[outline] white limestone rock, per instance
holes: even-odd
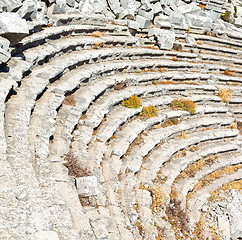
[[[76,182],[77,190],[78,194],[83,197],[94,196],[96,196],[99,192],[98,188],[98,184],[97,177],[95,176],[87,176],[89,177],[84,177],[76,178]]]
[[[21,0],[1,0],[1,4],[3,8],[4,9],[9,12],[17,11],[22,5]]]
[[[56,0],[56,2],[51,5],[48,9],[48,13],[51,14],[59,14],[66,13],[66,0]]]
[[[10,59],[11,55],[9,52],[5,51],[1,48],[0,49],[0,64],[5,63]]]
[[[152,11],[148,12],[147,12],[143,10],[139,9],[138,14],[141,16],[146,18],[150,20],[153,20],[154,16],[154,13]]]
[[[154,25],[159,28],[164,28],[162,27],[170,28],[171,26],[169,19],[169,17],[164,15],[158,15],[160,16],[156,16],[154,19]]]
[[[192,2],[192,3],[182,6],[178,7],[177,10],[182,14],[188,14],[186,13],[192,14],[199,15],[201,11],[201,9],[202,8],[198,7],[196,3]]]
[[[186,33],[185,36],[185,40],[187,43],[193,45],[191,46],[196,46],[197,44],[195,39],[191,36],[188,36],[190,35]]]
[[[54,231],[40,231],[35,234],[35,239],[38,240],[59,240],[58,234]]]
[[[138,22],[130,20],[128,20],[127,23],[129,28],[137,30],[139,30],[140,26],[140,24]]]
[[[26,20],[19,17],[17,13],[11,13],[3,12],[5,13],[0,13],[0,35],[6,38],[10,41],[10,45],[12,46],[29,34],[28,26]]]
[[[136,15],[136,20],[139,24],[141,29],[142,28],[148,28],[151,24],[151,20],[148,19],[139,15]]]
[[[113,12],[116,14],[118,9],[121,7],[119,0],[107,0],[108,4]]]
[[[0,38],[0,48],[5,51],[8,51],[10,45],[10,41],[8,39],[1,37]]]
[[[66,0],[66,4],[70,7],[75,7],[75,0]]]
[[[161,29],[155,28],[151,28],[153,29],[149,29],[148,36],[155,36],[160,49],[162,49],[171,50],[173,46],[175,39],[175,33],[172,31]]]
[[[172,12],[169,17],[169,20],[171,24],[173,24],[181,26],[186,28],[187,26],[186,22],[185,21],[185,17],[181,14],[176,12]]]
[[[163,9],[160,2],[156,2],[156,3],[152,5],[152,9],[154,14],[157,14],[163,12]]]
[[[84,0],[79,3],[79,9],[81,13],[88,14],[92,14],[99,13],[103,14],[106,13],[107,9],[106,1],[104,0]]]
[[[213,22],[211,18],[207,17],[199,16],[192,14],[187,14],[186,17],[186,22],[187,22],[189,26],[202,27],[210,29],[212,28],[212,24]]]
[[[30,0],[25,0],[23,3],[23,4],[19,10],[17,12],[20,17],[26,19],[26,20],[30,18],[30,17],[35,11],[35,15],[37,10],[37,5],[36,1]]]
[[[232,201],[230,202],[228,202],[227,207],[229,212],[230,218],[230,230],[231,236],[233,240],[236,240],[237,238],[242,236],[242,227],[241,229],[242,224],[242,220],[241,216],[242,212],[242,195],[236,190],[232,189],[231,191],[232,197]]]

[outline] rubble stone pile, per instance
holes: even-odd
[[[0,170],[0,239],[25,240],[210,240],[216,239],[231,240],[242,240],[242,75],[242,4],[239,0],[37,0],[0,0]]]

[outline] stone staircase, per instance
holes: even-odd
[[[10,60],[0,73],[1,77],[0,155],[1,163],[1,224],[0,239],[49,239],[53,240],[92,239],[128,240],[133,239],[200,239],[196,232],[204,208],[210,209],[212,204],[211,195],[226,185],[241,180],[241,143],[242,77],[242,40],[233,33],[229,39],[192,33],[187,33],[197,41],[196,46],[185,43],[183,35],[176,34],[176,42],[182,45],[182,51],[159,50],[150,38],[131,35],[127,27],[109,23],[99,17],[88,19],[74,15],[61,15],[53,20],[54,24],[24,38],[17,44]],[[192,114],[185,110],[169,108],[170,103],[177,98],[191,99],[196,105],[196,112]],[[142,100],[142,107],[136,108],[125,108],[121,102],[133,95],[137,95]],[[142,109],[151,105],[157,108],[158,116],[146,119],[141,117]],[[223,102],[219,94],[221,88],[228,88],[233,92],[229,102]],[[78,176],[71,173],[71,169],[66,167],[67,155],[72,161],[77,160],[76,170],[82,173]],[[211,231],[205,228],[204,233],[209,239],[213,238]],[[216,233],[223,239],[227,239],[223,233],[219,227]],[[240,237],[236,231],[230,235]],[[179,214],[184,217],[184,221],[179,218]]]

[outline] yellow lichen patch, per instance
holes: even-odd
[[[97,37],[102,37],[103,35],[104,34],[98,31],[96,31],[91,34],[90,35],[90,36]]]
[[[147,106],[149,107],[145,107],[142,109],[141,116],[145,118],[158,117],[158,112],[155,106]]]
[[[195,112],[195,103],[193,101],[186,99],[181,98],[177,98],[175,99],[171,102],[170,107],[177,109],[182,109],[191,113],[192,114],[196,113]]]
[[[175,56],[174,58],[173,56],[172,61],[177,61],[178,60]]]
[[[230,102],[232,97],[232,89],[229,89],[226,87],[222,88],[219,88],[219,92],[218,95],[222,100],[222,102]]]
[[[142,106],[141,100],[138,96],[134,95],[132,95],[132,96],[122,102],[122,106],[124,106],[130,108],[138,108]]]

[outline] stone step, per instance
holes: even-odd
[[[57,39],[61,37],[62,36],[66,36],[70,34],[90,34],[94,32],[109,33],[115,33],[119,34],[126,33],[127,29],[121,26],[112,25],[104,26],[82,25],[66,25],[68,26],[63,26],[51,27],[45,28],[43,31],[35,33],[26,37],[17,44],[18,53],[19,53],[29,48],[35,47],[41,44],[43,44],[53,39]]]
[[[242,43],[236,41],[230,40],[232,39],[227,39],[220,37],[215,37],[206,35],[196,34],[189,33],[189,36],[193,37],[196,40],[200,40],[207,44],[218,44],[225,47],[229,46],[237,48],[241,48],[242,44]],[[184,37],[184,35],[176,35],[176,38],[182,39],[186,39]]]
[[[210,192],[212,192],[226,183],[241,179],[242,171],[241,167],[239,170],[234,173],[230,174],[228,174],[219,178],[212,182],[212,184],[202,188],[198,192],[194,193],[193,197],[187,200],[187,211],[189,219],[189,224],[192,229],[194,228],[196,223],[198,222],[200,215],[200,211],[205,203],[207,202],[210,196]]]
[[[228,166],[240,164],[242,155],[238,156],[236,154],[225,156],[218,156],[218,158],[219,159],[215,160],[215,163],[209,166],[205,166],[197,172],[195,176],[192,178],[187,177],[187,178],[182,181],[178,182],[180,183],[175,183],[174,188],[179,189],[178,192],[178,199],[181,200],[181,206],[184,210],[186,202],[185,201],[187,193],[191,191],[195,186],[200,181],[213,172],[221,169]]]
[[[224,124],[231,124],[233,121],[233,119],[228,117],[226,121],[224,118],[216,118],[210,117],[206,118],[205,116],[205,118],[185,120],[185,121],[180,122],[180,124],[167,127],[154,129],[149,132],[145,138],[144,142],[142,143],[133,151],[126,157],[124,162],[127,164],[127,168],[133,172],[135,172],[134,173],[138,171],[142,163],[143,158],[145,158],[148,153],[149,153],[157,146],[168,138],[173,136],[174,134],[178,134],[179,132],[186,131],[190,129],[194,129],[203,127],[207,127],[213,125],[217,123],[223,124],[224,119],[225,120]],[[174,115],[169,114],[168,117],[169,118],[179,117],[179,115]],[[180,112],[181,113],[177,112],[181,117],[182,112],[181,110]]]
[[[161,168],[161,172],[160,176],[162,179],[166,179],[163,185],[164,187],[165,192],[169,195],[171,190],[172,185],[175,180],[179,175],[184,170],[191,165],[195,163],[202,158],[205,158],[211,155],[215,155],[221,153],[233,151],[235,151],[239,149],[238,145],[231,142],[226,143],[220,142],[217,142],[213,143],[207,143],[201,146],[198,145],[199,149],[197,151],[193,152],[187,151],[186,156],[177,158],[173,158],[166,164]]]
[[[223,129],[221,128],[219,132],[213,129],[212,130],[208,130],[204,132],[198,132],[189,135],[187,139],[180,138],[176,139],[173,139],[166,143],[162,145],[153,152],[149,156],[142,165],[137,175],[138,178],[145,183],[151,184],[151,181],[155,179],[156,175],[160,168],[165,162],[169,160],[171,156],[177,152],[186,148],[192,145],[199,144],[200,142],[216,140],[218,139],[235,137],[239,134],[237,129]],[[168,147],[169,144],[169,149]]]

